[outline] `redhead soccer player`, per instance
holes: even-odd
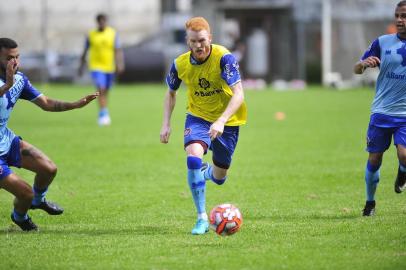
[[[171,132],[170,120],[176,101],[177,90],[183,80],[187,88],[187,111],[184,134],[184,146],[187,156],[187,178],[197,212],[197,221],[191,234],[200,235],[208,232],[209,225],[205,202],[206,180],[211,180],[220,186],[226,181],[227,173],[230,167],[234,151],[236,147],[239,135],[239,127],[246,123],[247,111],[244,99],[244,94],[240,76],[238,63],[233,55],[223,46],[212,44],[212,36],[208,22],[203,17],[193,17],[185,23],[187,44],[190,50],[175,59],[167,76],[166,81],[169,88],[165,96],[163,121],[160,136],[161,143],[168,143]],[[213,164],[203,163],[202,159],[208,149],[212,151],[212,158]]]

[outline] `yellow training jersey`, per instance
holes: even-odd
[[[227,49],[222,46],[213,44],[211,48],[211,53],[204,63],[196,64],[191,64],[191,52],[184,53],[175,59],[175,66],[178,74],[178,78],[186,84],[187,88],[187,110],[193,115],[201,118],[207,121],[212,122],[216,121],[222,114],[225,110],[233,94],[231,88],[221,76],[222,72],[220,62],[223,56],[230,53]],[[247,111],[245,101],[236,112],[235,114],[231,116],[225,125],[228,126],[238,126],[246,123],[247,115]]]
[[[107,27],[102,31],[95,29],[90,31],[88,36],[89,48],[89,70],[94,71],[100,71],[108,73],[115,73],[115,58],[116,36],[116,32],[112,27]]]

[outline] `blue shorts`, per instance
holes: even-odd
[[[225,126],[223,134],[219,137],[212,141],[209,136],[209,130],[212,123],[204,120],[198,117],[193,116],[188,114],[186,118],[184,134],[184,143],[185,149],[188,144],[194,143],[199,143],[203,146],[206,155],[208,149],[212,150],[213,156],[213,163],[217,166],[225,169],[229,168],[232,160],[232,156],[235,150],[238,141],[239,133],[239,126]]]
[[[9,151],[7,154],[0,156],[0,180],[1,180],[6,177],[12,173],[12,171],[9,166],[12,166],[20,168],[21,167],[21,163],[20,142],[20,137],[16,136],[13,140]]]
[[[114,79],[114,73],[107,73],[99,71],[92,71],[91,74],[93,81],[94,85],[99,89],[109,90],[111,87],[113,83]]]
[[[367,148],[366,150],[370,153],[382,153],[386,151],[389,147],[391,143],[392,136],[393,136],[395,145],[399,144],[406,147],[406,117],[397,117],[380,114],[375,113],[371,115],[368,129],[367,134]]]

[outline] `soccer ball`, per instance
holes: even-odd
[[[210,213],[210,228],[214,230],[218,234],[222,236],[232,235],[237,232],[240,228],[243,222],[242,216],[239,209],[235,206],[231,204],[222,204],[213,208]]]

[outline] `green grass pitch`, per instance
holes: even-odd
[[[22,233],[10,220],[13,197],[4,190],[0,191],[0,269],[369,269],[406,269],[406,194],[394,194],[393,186],[397,168],[396,154],[393,147],[386,153],[381,171],[381,180],[377,193],[377,210],[375,218],[363,218],[360,213],[364,203],[365,136],[373,93],[370,89],[358,89],[346,91],[331,91],[317,87],[301,92],[245,91],[250,121],[240,130],[240,138],[228,180],[222,187],[207,182],[207,210],[220,203],[231,202],[239,207],[244,217],[244,223],[240,232],[230,237],[219,237],[213,231],[203,236],[191,236],[190,231],[195,221],[195,212],[186,179],[185,154],[183,150],[183,128],[185,113],[185,90],[180,90],[172,121],[172,135],[169,145],[159,143],[163,99],[166,89],[164,85],[130,85],[116,86],[111,95],[112,127],[101,128],[96,125],[97,106],[92,104],[82,110],[60,113],[47,113],[26,101],[18,101],[8,124],[16,133],[45,152],[58,166],[58,173],[46,198],[59,203],[66,210],[62,216],[49,216],[38,210],[28,212],[40,228],[40,233]],[[94,90],[89,86],[47,85],[40,89],[48,96],[72,101]],[[23,170],[14,170],[32,185],[33,174]],[[273,115],[279,111],[286,113],[286,120],[276,121]]]

